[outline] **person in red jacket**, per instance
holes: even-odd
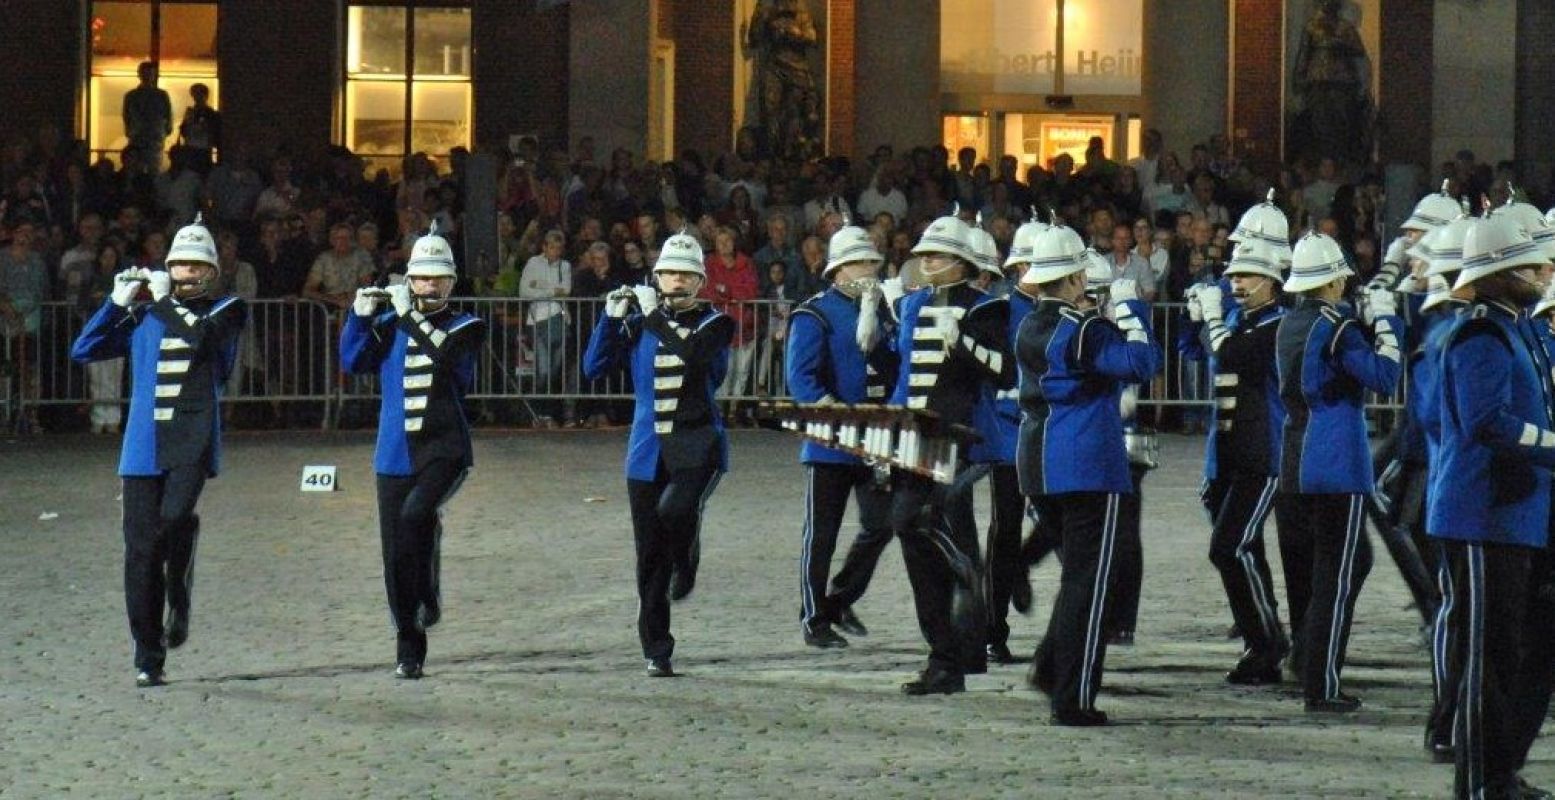
[[[720,398],[738,397],[747,393],[753,358],[758,343],[757,324],[761,308],[749,302],[758,298],[758,281],[754,266],[749,257],[735,250],[736,233],[728,227],[718,227],[714,236],[715,251],[706,258],[707,279],[697,296],[711,301],[715,309],[733,319],[737,325],[730,349],[728,371],[717,393]],[[736,419],[737,404],[731,400],[725,417],[733,424]]]

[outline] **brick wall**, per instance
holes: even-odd
[[[827,45],[829,52],[829,70],[825,90],[826,94],[828,147],[829,154],[858,156],[855,145],[856,27],[855,0],[830,0],[830,22],[827,28]]]
[[[733,41],[735,26],[732,3],[682,2],[673,3],[673,28],[675,35],[675,56],[674,143],[677,151],[692,148],[708,156],[731,150],[733,142],[730,121],[733,117]]]
[[[1432,106],[1434,4],[1417,0],[1383,0],[1381,11],[1381,53],[1377,65],[1380,77],[1378,105],[1378,151],[1382,163],[1416,163],[1423,167],[1430,167],[1432,143]]]
[[[555,6],[541,12],[533,2],[516,3],[511,0],[475,0],[472,10],[473,65],[475,85],[475,142],[477,147],[504,146],[510,133],[538,133],[544,143],[566,144],[568,125],[569,6]]]
[[[1233,26],[1231,135],[1241,156],[1266,174],[1282,157],[1280,150],[1282,120],[1280,59],[1282,32],[1282,4],[1258,0],[1235,0]]]
[[[284,145],[299,153],[315,152],[333,140],[336,84],[341,66],[338,56],[343,21],[331,4],[307,0],[268,0],[262,3],[222,3],[218,23],[218,56],[220,63],[220,89],[225,137],[229,143],[243,142],[256,153]]]
[[[14,0],[0,5],[5,8],[4,46],[0,48],[0,120],[0,142],[22,134],[32,140],[43,122],[52,121],[66,140],[74,137],[79,68],[78,3],[59,0]]]

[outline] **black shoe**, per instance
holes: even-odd
[[[1226,674],[1225,679],[1229,684],[1255,686],[1279,684],[1283,678],[1278,659],[1248,650],[1242,656],[1234,668]]]
[[[824,649],[833,648],[846,648],[849,644],[848,640],[833,630],[830,624],[821,624],[812,629],[807,627],[804,633],[804,643],[809,646]]]
[[[1102,726],[1108,724],[1108,718],[1105,713],[1094,709],[1072,709],[1074,710],[1054,711],[1050,717],[1050,724],[1073,727],[1087,727]]]
[[[652,678],[667,678],[675,676],[670,660],[666,658],[660,659],[651,659],[647,661],[645,672],[646,676]]]
[[[834,623],[837,628],[850,635],[857,636],[867,636],[869,631],[849,606],[836,612]]]
[[[1030,615],[1033,607],[1033,597],[1029,574],[1021,574],[1013,583],[1011,587],[1011,604],[1017,612],[1023,615]]]
[[[980,653],[975,656],[969,656],[963,665],[962,671],[963,675],[979,675],[986,674],[988,670],[988,664],[986,656]]]
[[[1135,643],[1135,635],[1133,631],[1116,631],[1108,640],[1109,646],[1128,647],[1132,647]]]
[[[151,669],[141,671],[137,673],[135,681],[137,687],[142,688],[158,687],[166,684],[165,676],[162,669]]]
[[[1451,764],[1455,763],[1455,750],[1450,741],[1444,742],[1437,741],[1429,743],[1426,748],[1430,756],[1431,762],[1439,764]]]
[[[683,563],[675,567],[671,575],[670,597],[672,601],[677,602],[683,600],[691,594],[695,586],[696,578],[696,565],[688,563]]]
[[[394,673],[396,678],[407,680],[420,680],[423,676],[423,669],[421,663],[410,661],[398,663]]]
[[[930,666],[921,672],[916,679],[902,684],[901,691],[905,694],[915,696],[934,694],[953,694],[965,691],[964,678],[962,674],[954,672],[938,667]]]
[[[164,643],[167,648],[175,649],[187,642],[189,631],[189,610],[170,609],[165,627]]]
[[[998,664],[1005,665],[1017,663],[1018,659],[1013,654],[1004,642],[989,643],[986,647],[987,657],[988,661]]]
[[[1305,710],[1310,713],[1349,713],[1357,711],[1361,708],[1362,702],[1360,698],[1342,693],[1335,698],[1307,699],[1305,703]]]

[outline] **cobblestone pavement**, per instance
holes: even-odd
[[[1363,713],[1337,720],[1307,717],[1295,688],[1239,689],[1222,683],[1238,649],[1222,637],[1229,618],[1207,551],[1206,525],[1196,503],[1200,442],[1167,437],[1163,468],[1146,479],[1145,584],[1137,647],[1111,649],[1101,705],[1117,722],[1106,730],[1050,728],[1044,703],[1023,685],[1024,667],[996,667],[957,696],[913,700],[896,689],[925,657],[897,548],[888,551],[874,587],[857,609],[872,631],[845,651],[804,648],[798,630],[797,566],[801,493],[795,441],[772,432],[736,432],[734,469],[709,503],[697,593],[675,608],[679,680],[643,680],[635,636],[631,541],[621,466],[625,432],[482,433],[476,470],[447,510],[443,557],[445,620],[433,631],[426,680],[412,684],[392,679],[393,642],[384,601],[370,466],[371,434],[241,434],[229,437],[227,471],[205,491],[192,640],[169,658],[169,687],[135,690],[121,590],[115,439],[58,437],[0,442],[0,596],[4,603],[0,684],[0,798],[412,797],[1382,797],[1447,796],[1452,770],[1425,762],[1420,725],[1430,692],[1427,666],[1405,590],[1383,551],[1361,597],[1346,684],[1367,701]],[[1056,564],[1036,572],[1037,613],[1014,621],[1017,650],[1033,647],[1056,589]],[[299,494],[301,466],[338,463],[342,492]],[[1538,784],[1555,784],[1555,768],[1542,741],[1526,774]]]

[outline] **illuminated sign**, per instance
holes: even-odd
[[[1057,28],[1060,22],[1056,0],[941,0],[941,87],[946,93],[990,93],[1051,94],[1058,90]],[[1064,34],[1063,93],[1070,94],[1138,95],[1141,91],[1143,0],[1065,0],[1062,22]]]

